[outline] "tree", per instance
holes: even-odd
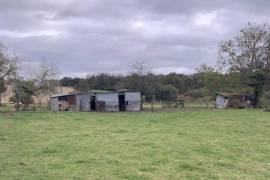
[[[255,96],[256,95],[258,99],[262,93],[263,89],[263,85],[265,84],[266,78],[270,70],[270,31],[268,25],[261,25],[253,23],[248,23],[248,25],[240,31],[240,33],[231,40],[221,42],[219,46],[219,64],[224,70],[228,72],[239,73],[241,76],[240,80],[248,86],[253,88]],[[260,83],[255,82],[259,79]]]
[[[0,46],[0,107],[1,105],[1,94],[5,92],[6,90],[5,82],[7,77],[14,75],[17,69],[16,58],[10,58],[7,54],[7,50],[1,43]]]
[[[127,85],[128,88],[136,90],[141,91],[143,95],[145,95],[147,87],[147,85],[151,85],[146,83],[146,78],[148,74],[152,74],[151,73],[149,66],[148,66],[145,61],[140,61],[142,62],[137,62],[131,66],[131,70],[132,68],[130,75],[128,76]]]
[[[167,74],[169,75],[163,76],[162,76],[161,80],[162,84],[170,84],[177,88],[179,93],[184,93],[186,88],[185,83],[185,79],[184,75],[180,74],[172,73]]]
[[[270,33],[267,25],[260,25],[252,23],[248,23],[248,25],[240,31],[240,33],[231,40],[221,42],[219,46],[219,64],[226,68],[230,71],[235,71],[243,73],[247,72],[251,72],[254,70],[268,69],[270,64],[269,65],[270,60],[269,59],[270,44],[269,39]]]
[[[265,91],[261,97],[260,101],[260,105],[268,111],[270,111],[270,91]]]
[[[30,105],[29,104],[33,103],[32,97],[34,96],[38,96],[42,93],[48,93],[50,94],[53,90],[54,92],[55,85],[55,81],[52,79],[56,76],[56,71],[54,66],[46,63],[40,65],[39,72],[33,79],[28,79],[26,80],[22,78],[18,77],[17,76],[16,87],[16,91],[15,93],[17,98],[18,98],[17,102],[19,101],[18,100],[23,103],[24,105],[24,109],[28,109],[26,108]]]
[[[39,94],[42,93],[46,93],[50,94],[50,93],[55,91],[56,81],[54,81],[55,76],[56,78],[57,71],[55,66],[51,64],[45,62],[40,65],[39,72],[33,80],[37,89]]]
[[[2,104],[2,99],[1,101],[2,97],[1,99],[2,92],[3,94],[6,90],[7,89],[3,80],[1,81],[0,82],[0,107]]]
[[[205,97],[209,97],[210,99],[214,97],[215,97],[216,93],[223,90],[223,84],[224,80],[223,75],[219,73],[213,68],[205,64],[203,64],[197,69],[197,73],[202,76],[201,77],[203,81],[203,93]]]
[[[166,84],[168,85],[159,85],[158,92],[157,90],[157,95],[156,99],[163,100],[176,100],[177,98],[178,93],[178,89],[172,85],[170,84]]]
[[[37,92],[36,89],[34,82],[35,81],[29,80],[18,80],[18,78],[16,83],[17,85],[15,95],[15,96],[10,99],[11,101],[15,103],[20,101],[24,106],[24,110],[26,110],[29,106],[29,105],[33,103],[33,98],[31,97],[37,95],[36,92]],[[19,110],[19,107],[17,107],[18,108]],[[16,105],[18,106],[18,104]]]

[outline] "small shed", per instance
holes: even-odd
[[[215,104],[216,108],[222,109],[229,108],[250,108],[254,107],[255,99],[256,98],[255,95],[239,94],[232,94],[224,93],[222,94],[217,94]]]

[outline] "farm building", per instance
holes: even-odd
[[[216,108],[222,109],[229,108],[249,108],[254,107],[255,97],[254,95],[238,94],[217,94],[215,104]]]
[[[66,94],[62,94],[51,96],[50,101],[50,107],[51,111],[107,111],[111,112],[122,111],[141,111],[141,93],[133,91],[119,91],[107,92],[91,91],[89,92],[83,92]]]

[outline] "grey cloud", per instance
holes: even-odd
[[[214,1],[210,0],[200,1],[191,0],[187,1],[171,0],[124,0],[61,0],[57,1],[49,0],[45,1],[27,0],[23,1],[17,0],[0,0],[0,40],[12,48],[24,59],[30,59],[36,63],[45,60],[56,65],[63,75],[84,75],[88,73],[106,72],[111,73],[124,73],[128,71],[131,64],[137,61],[146,60],[156,73],[165,73],[169,71],[188,73],[193,72],[196,67],[203,63],[215,65],[217,54],[217,46],[219,41],[230,38],[250,21],[262,23],[269,21],[270,13],[268,9],[270,1],[256,0],[243,1],[221,0]]]

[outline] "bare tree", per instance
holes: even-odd
[[[150,68],[149,67],[145,61],[141,61],[139,62],[135,62],[131,67],[131,72],[129,76],[128,87],[132,87],[130,88],[141,91],[143,93],[145,93],[146,89],[146,76],[149,74],[151,74]]]
[[[1,96],[6,90],[5,82],[7,77],[14,75],[17,69],[17,59],[16,57],[12,58],[8,56],[6,47],[4,45],[0,44],[0,107],[1,105]]]
[[[50,93],[55,91],[55,89],[56,83],[55,78],[57,74],[57,70],[55,66],[53,64],[49,64],[44,62],[44,63],[40,65],[40,69],[38,74],[37,75],[35,80],[34,78],[35,84],[37,88],[40,92],[41,93],[46,93],[50,94]]]
[[[54,91],[55,86],[57,81],[54,79],[56,74],[56,70],[55,66],[45,63],[44,63],[40,65],[39,71],[35,76],[33,79],[29,79],[25,80],[22,78],[18,78],[16,85],[16,90],[17,98],[25,105],[25,109],[27,108],[32,101],[32,97],[34,96],[38,97],[39,95],[43,93],[47,93],[49,94]]]
[[[151,69],[147,63],[146,61],[138,61],[131,65],[131,73],[133,73],[137,74],[141,76],[144,76],[150,73],[151,73]]]

